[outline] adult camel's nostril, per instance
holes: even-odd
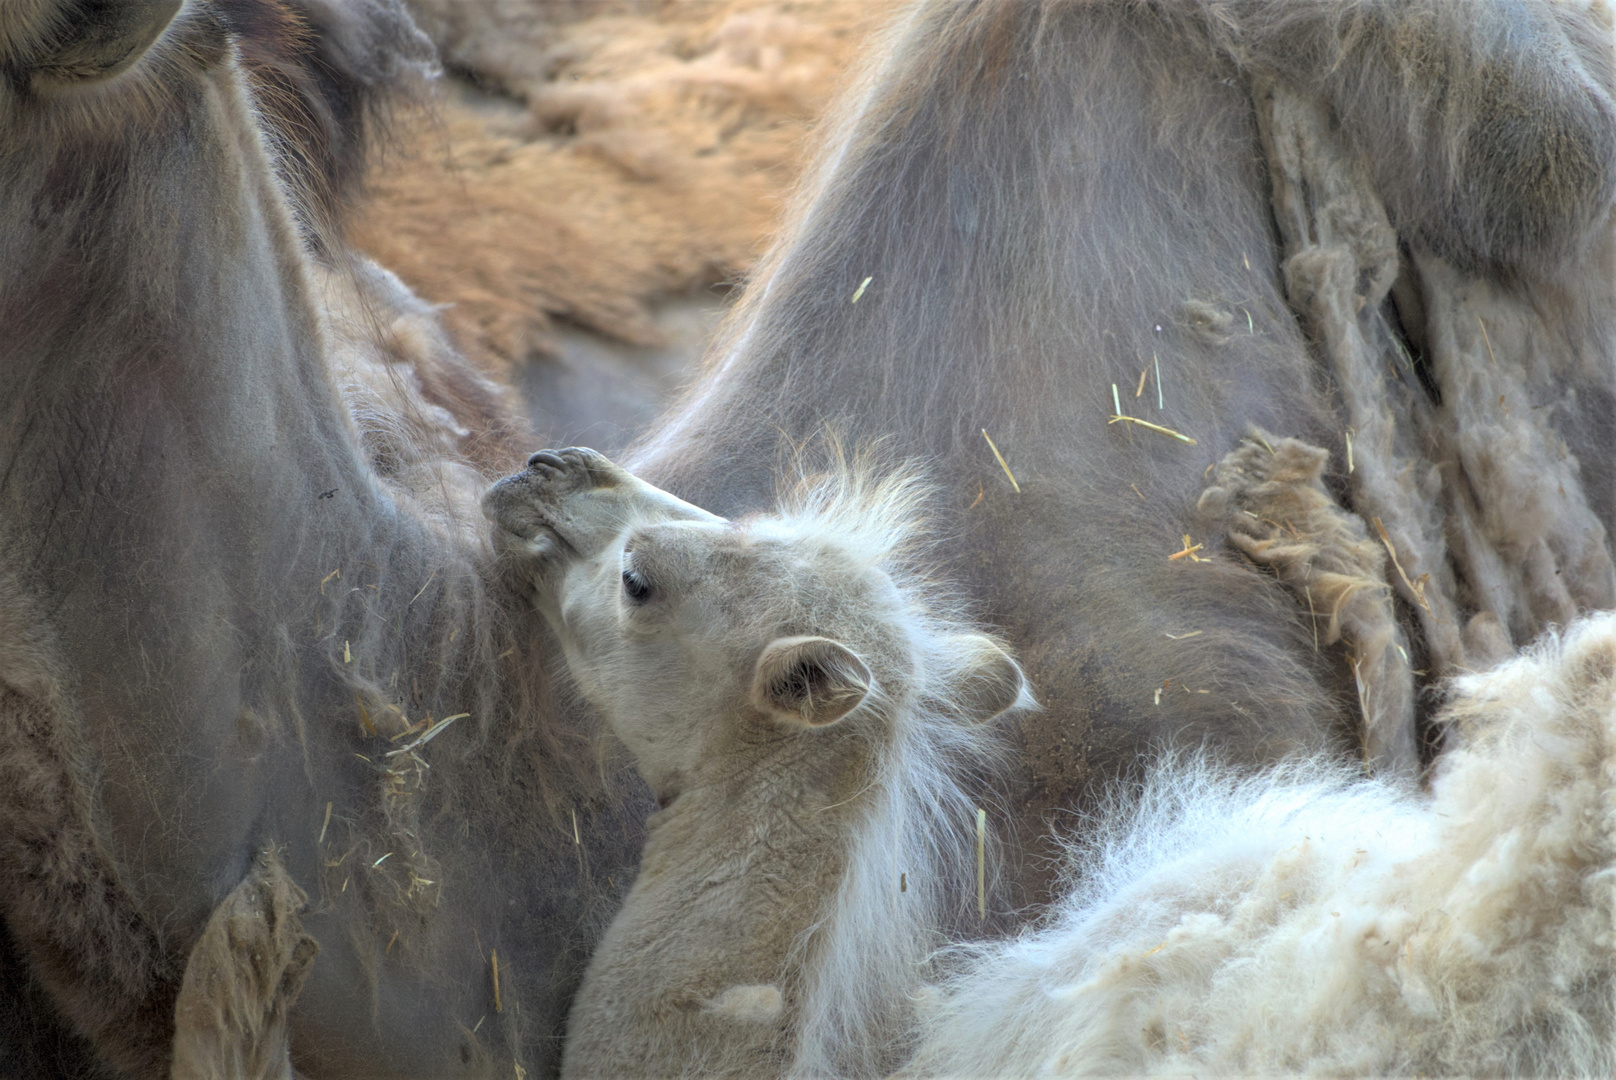
[[[541,450],[531,455],[527,463],[530,468],[542,465],[559,470],[566,468],[565,461],[554,452],[549,450]]]

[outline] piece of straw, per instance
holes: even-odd
[[[352,658],[351,654],[349,641],[345,640],[344,645],[344,663],[351,663]]]
[[[1351,428],[1345,432],[1346,449],[1348,470],[1350,476],[1355,470]]]
[[[1198,563],[1206,560],[1201,559],[1196,553],[1204,548],[1202,543],[1191,543],[1191,537],[1186,534],[1182,538],[1183,549],[1168,556],[1168,561],[1176,561],[1186,558]]]
[[[372,721],[360,695],[356,693],[355,698],[363,726],[368,734],[374,737],[379,734]]]
[[[316,843],[321,845],[324,841],[329,823],[332,815],[333,806],[333,802],[328,801],[325,811],[324,819],[320,833]]]
[[[459,719],[468,717],[470,713],[462,713],[447,717],[432,726],[416,740],[401,748],[387,752],[386,757],[392,757],[402,754],[409,753],[435,738],[444,729]]]
[[[407,716],[400,715],[405,725],[403,729],[391,736],[389,741],[396,742],[400,739],[413,734],[417,731],[430,727],[433,722],[430,716],[414,724],[409,723]]]
[[[1108,418],[1108,424],[1122,422],[1143,427],[1170,437],[1190,445],[1198,445],[1197,440],[1172,429],[1137,418],[1118,413]]]
[[[1113,382],[1111,388],[1113,396],[1114,414],[1121,414],[1120,399],[1117,384]]]
[[[1359,732],[1360,746],[1363,762],[1366,767],[1370,764],[1371,756],[1368,744],[1368,730],[1370,722],[1370,710],[1367,698],[1367,689],[1361,674],[1358,659],[1349,653],[1347,660],[1354,677],[1357,694],[1363,719],[1363,724]]]
[[[1312,602],[1310,587],[1305,585],[1304,588],[1305,595],[1308,603],[1310,615],[1310,622],[1312,626],[1313,644],[1314,651],[1318,652],[1319,644],[1317,630],[1317,617],[1313,601]]]
[[[1394,546],[1379,517],[1374,517],[1372,520],[1382,541],[1385,546],[1398,573],[1404,584],[1416,598],[1421,606],[1430,614],[1435,615],[1424,595],[1423,582],[1417,583],[1410,580],[1400,563]]]
[[[1478,314],[1477,321],[1479,326],[1488,352],[1490,360],[1495,367],[1497,363],[1484,321]]]
[[[1153,364],[1158,395],[1158,411],[1164,411],[1164,404],[1162,394],[1162,387],[1159,366],[1159,354],[1153,353]]]
[[[1016,493],[1020,495],[1021,489],[1005,459],[993,441],[984,428],[982,433],[996,459],[1005,473]]]
[[[1175,634],[1168,632],[1164,632],[1164,636],[1173,640],[1183,640],[1199,636],[1205,632],[1201,630],[1196,630],[1181,634]]]
[[[976,816],[977,846],[977,884],[979,915],[979,920],[985,920],[985,854],[986,810],[977,807]]]
[[[378,867],[388,858],[394,853],[392,852],[388,852],[378,859],[372,864],[374,869]]]
[[[851,298],[850,303],[856,304],[864,294],[867,287],[873,280],[873,275],[865,278],[856,289]]]
[[[431,581],[435,579],[437,571],[435,569],[429,576],[420,589],[410,600],[405,607],[410,606],[424,594]]]
[[[1149,371],[1148,366],[1146,369],[1142,369],[1135,395],[1136,399],[1142,396],[1142,392],[1145,386],[1146,378]]]
[[[569,808],[571,814],[574,839],[575,845],[581,845],[581,842],[575,809]]]
[[[325,595],[325,585],[335,577],[340,580],[340,568],[332,571],[321,580],[320,585],[320,591],[321,595]]]
[[[491,950],[492,983],[493,985],[494,1001],[496,1013],[502,1013],[502,1005],[499,982],[499,967],[497,955],[497,950]]]

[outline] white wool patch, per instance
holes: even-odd
[[[1073,853],[1076,888],[1044,927],[1010,943],[979,948],[926,1021],[922,1046],[905,1075],[1186,1075],[1314,1072],[1345,1074],[1609,1075],[1616,1068],[1613,909],[1616,898],[1616,616],[1602,614],[1490,673],[1460,679],[1446,715],[1464,742],[1444,757],[1428,797],[1318,761],[1256,779],[1236,780],[1195,763],[1171,763],[1150,781],[1137,803],[1094,847]]]
[[[779,988],[773,985],[759,984],[732,986],[702,1004],[703,1011],[728,1016],[741,1021],[757,1023],[766,1023],[776,1021],[783,1011],[783,996]]]

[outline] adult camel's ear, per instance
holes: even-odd
[[[754,705],[780,719],[810,727],[824,727],[835,723],[857,707],[870,692],[872,677],[866,664],[845,645],[824,637],[798,636],[777,639],[764,648],[757,662],[751,696]]]
[[[965,718],[986,722],[1016,707],[1031,707],[1036,705],[1019,664],[996,642],[983,634],[961,633],[953,636],[952,643],[961,662],[953,689],[953,698]]]

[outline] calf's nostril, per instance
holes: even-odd
[[[529,467],[535,467],[542,464],[557,469],[565,469],[565,462],[555,453],[549,450],[541,450],[531,455],[528,460]]]

